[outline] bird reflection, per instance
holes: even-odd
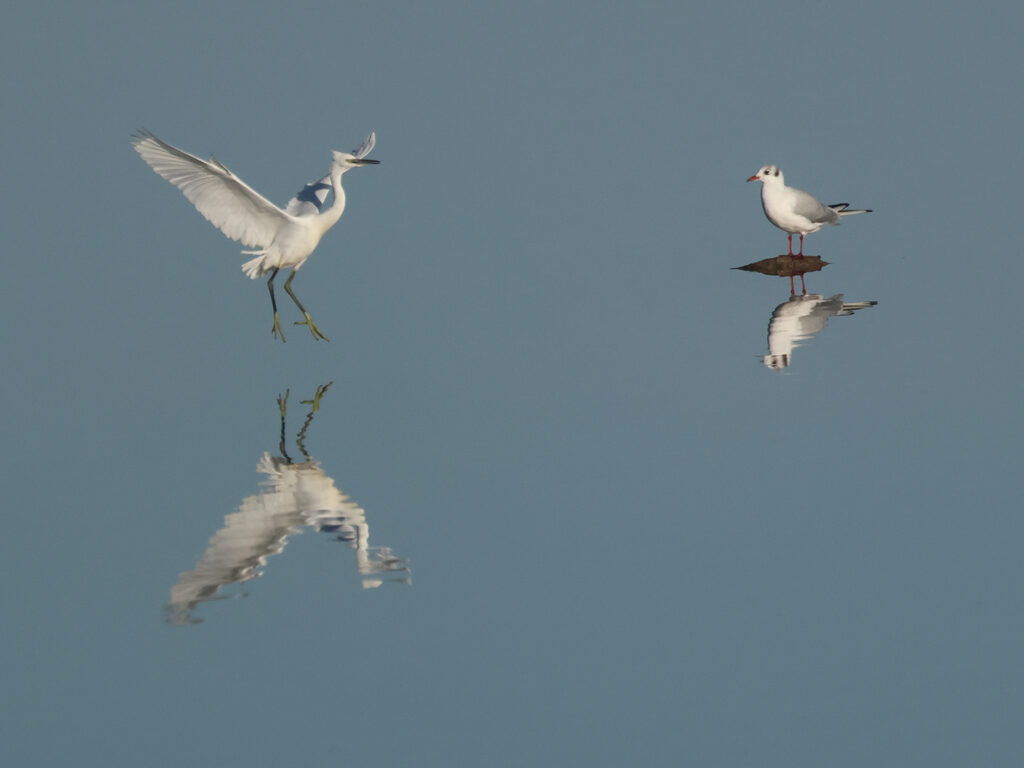
[[[305,526],[330,534],[353,549],[362,588],[375,588],[386,582],[411,583],[409,576],[388,575],[410,571],[406,561],[393,555],[389,547],[370,547],[366,512],[335,487],[334,482],[311,457],[305,446],[306,433],[330,385],[319,386],[312,400],[301,402],[311,407],[295,441],[305,461],[294,462],[286,450],[286,419],[288,392],[278,398],[281,420],[281,436],[278,457],[266,452],[258,463],[258,471],[264,475],[259,493],[243,500],[237,511],[226,515],[222,528],[213,535],[205,552],[194,569],[183,573],[173,587],[166,611],[167,621],[174,624],[198,623],[191,613],[202,602],[225,597],[217,594],[224,585],[245,582],[261,575],[268,558],[282,552],[289,537],[301,533]]]
[[[768,329],[768,341],[769,353],[763,356],[762,361],[766,367],[779,372],[790,365],[794,349],[823,329],[830,317],[849,315],[858,310],[876,305],[877,301],[844,302],[842,293],[825,299],[821,294],[805,294],[799,296],[793,295],[786,301],[776,307],[772,314]]]

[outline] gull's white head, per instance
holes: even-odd
[[[747,179],[748,182],[753,181],[761,181],[765,183],[784,183],[784,177],[779,167],[774,165],[769,164],[760,168],[757,173]]]

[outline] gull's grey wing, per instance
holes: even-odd
[[[814,223],[839,224],[839,215],[832,209],[824,205],[810,194],[798,189],[790,188],[793,199],[793,213],[805,217]]]

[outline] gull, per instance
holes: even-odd
[[[776,165],[765,165],[754,175],[748,178],[748,182],[759,181],[763,183],[761,196],[763,209],[770,222],[788,233],[788,255],[802,256],[803,235],[819,231],[825,224],[838,225],[842,216],[872,212],[868,209],[849,209],[849,203],[825,205],[806,192],[786,185],[781,171]],[[792,253],[792,234],[800,234],[799,254]]]
[[[286,341],[279,321],[273,282],[280,268],[292,268],[284,288],[306,318],[295,325],[306,325],[315,339],[328,340],[292,291],[290,283],[326,233],[339,219],[345,208],[346,196],[342,186],[342,175],[350,169],[380,162],[365,157],[375,146],[375,134],[371,133],[361,145],[350,153],[333,151],[330,171],[326,176],[304,187],[283,210],[266,199],[213,157],[206,161],[163,141],[148,131],[142,130],[131,138],[134,149],[155,172],[177,187],[202,215],[229,238],[253,249],[241,253],[257,257],[241,265],[244,273],[253,280],[270,273],[268,284],[274,315],[273,334]],[[334,192],[333,204],[324,206],[328,192]]]

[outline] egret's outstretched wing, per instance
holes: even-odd
[[[250,247],[268,247],[279,228],[290,221],[291,217],[250,187],[232,172],[213,158],[206,161],[164,142],[148,131],[141,131],[133,137],[133,147],[153,170],[178,188],[203,216],[230,238]]]
[[[363,143],[351,153],[356,159],[361,159],[370,153],[375,145],[375,133],[372,132]]]
[[[286,214],[298,217],[318,214],[322,211],[327,197],[331,189],[330,176],[328,175],[317,181],[308,184],[289,201],[285,209]]]

